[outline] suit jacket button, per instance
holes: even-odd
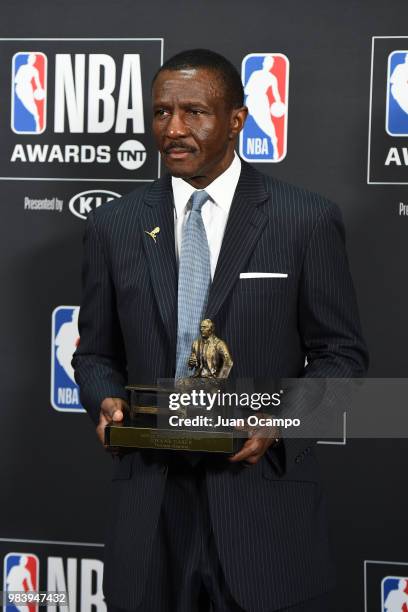
[[[299,455],[295,458],[295,462],[298,463],[300,463],[302,461],[302,457],[303,456]]]

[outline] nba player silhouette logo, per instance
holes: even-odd
[[[41,134],[46,128],[47,71],[47,57],[42,52],[18,52],[13,56],[12,65],[12,84],[11,107],[11,127],[14,132],[20,134]]]
[[[3,588],[5,596],[9,593],[12,594],[28,592],[34,592],[39,590],[39,560],[36,555],[29,553],[8,553],[4,559],[4,583]],[[34,603],[7,602],[7,597],[4,599],[3,612],[38,612],[38,606]]]
[[[403,51],[395,51],[390,54],[388,58],[387,100],[386,123],[386,130],[390,136],[408,136],[408,50]]]
[[[84,412],[79,397],[79,389],[75,381],[74,372],[71,362],[73,355],[80,341],[78,327],[79,306],[57,306],[52,313],[52,343],[51,366],[51,403],[54,409],[58,411],[79,412]]]
[[[248,116],[240,137],[240,154],[246,161],[274,163],[282,161],[286,155],[287,147],[288,93],[289,61],[285,55],[278,53],[253,53],[246,56],[242,63],[242,80],[244,85],[245,103],[248,108]]]
[[[382,612],[408,612],[408,578],[397,576],[387,576],[382,581]]]

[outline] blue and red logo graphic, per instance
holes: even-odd
[[[18,52],[13,56],[12,65],[11,127],[14,132],[20,134],[41,134],[46,128],[47,73],[47,58],[45,54],[41,52]]]
[[[39,560],[37,556],[31,553],[8,553],[4,559],[4,571],[3,569],[4,582],[3,589],[6,596],[7,592],[28,592],[39,591]],[[15,604],[5,604],[3,607],[4,612],[20,612],[24,609],[24,612],[36,612],[39,605],[24,603],[19,604],[16,600]]]
[[[289,61],[285,55],[278,53],[253,53],[246,56],[242,63],[242,78],[245,94],[245,103],[248,108],[248,117],[240,136],[240,154],[246,161],[276,163],[282,161],[286,155],[287,148]]]
[[[408,136],[408,50],[404,51],[395,51],[389,54],[388,60],[387,97],[386,126],[386,131],[392,136]]]
[[[75,381],[73,368],[71,364],[72,357],[79,343],[78,319],[79,313],[79,306],[60,306],[55,308],[52,314],[52,340],[51,371],[51,403],[54,408],[59,411],[74,412],[84,412],[79,397],[79,389]]]
[[[408,612],[408,578],[404,577],[388,576],[382,580],[382,612]]]

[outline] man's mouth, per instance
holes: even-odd
[[[180,160],[184,159],[194,152],[194,149],[188,147],[184,147],[171,145],[163,149],[166,156],[172,159],[176,159]]]

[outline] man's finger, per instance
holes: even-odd
[[[116,422],[123,420],[123,412],[121,409],[117,408],[113,413],[112,416],[112,420]]]
[[[102,415],[107,419],[107,423],[113,420],[118,421],[118,420],[122,420],[123,416],[123,412],[120,406],[114,405],[110,406],[101,408],[101,415]]]
[[[101,404],[101,409],[99,418],[99,422],[96,429],[97,436],[101,442],[105,447],[105,430],[106,426],[114,422],[115,423],[122,421],[124,417],[124,411],[127,406],[123,399],[115,398],[105,398]]]
[[[102,444],[104,445],[104,429],[105,431],[106,421],[103,425],[100,420],[100,422],[97,427],[96,430],[97,435]]]
[[[118,398],[105,398],[101,404],[101,414],[105,416],[108,420],[108,422],[113,421],[117,422],[123,420],[123,411],[126,405],[124,401]]]
[[[261,454],[262,448],[262,442],[257,438],[252,438],[247,440],[244,445],[240,451],[229,458],[229,462],[237,462],[247,460],[252,457],[254,457]]]

